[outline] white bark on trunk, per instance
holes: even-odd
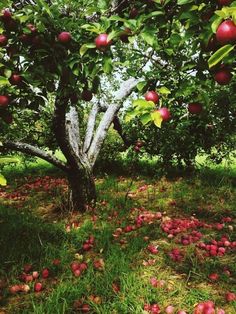
[[[96,118],[99,111],[99,105],[96,103],[95,103],[92,108],[89,115],[87,125],[86,133],[84,142],[83,151],[84,153],[88,153],[87,152],[90,146],[92,140],[95,127],[96,122]]]
[[[81,143],[79,125],[78,114],[76,108],[72,106],[71,106],[68,113],[66,115],[66,130],[69,138],[69,142],[76,156],[79,156],[81,148]]]
[[[96,160],[101,148],[107,134],[107,132],[114,118],[114,117],[122,105],[125,98],[129,96],[133,89],[137,84],[140,80],[140,79],[131,78],[122,83],[119,90],[115,93],[113,104],[109,105],[98,127],[90,147],[88,153],[88,159],[92,167],[94,166]]]

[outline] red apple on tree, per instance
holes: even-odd
[[[69,43],[71,41],[72,37],[70,33],[68,32],[61,32],[58,36],[58,41],[64,44]]]
[[[10,101],[9,97],[4,95],[0,95],[0,107],[7,107]]]
[[[236,27],[235,23],[231,20],[226,20],[220,24],[216,32],[216,38],[219,43],[223,44],[230,43],[236,41]]]
[[[139,13],[137,8],[133,7],[134,8],[131,8],[129,16],[131,19],[135,19],[133,18],[137,17],[138,13]]]
[[[231,1],[232,0],[218,0],[218,4],[221,6],[226,6],[230,5]]]
[[[13,73],[10,78],[9,80],[12,86],[13,85],[20,85],[22,81],[22,78],[19,74]]]
[[[227,69],[224,68],[218,71],[214,74],[214,79],[218,84],[223,85],[228,85],[231,80],[232,76],[231,72]]]
[[[34,26],[36,25],[31,24],[27,24],[27,28],[32,32],[30,33],[36,33],[37,31],[36,27]]]
[[[93,97],[93,95],[91,91],[89,90],[83,90],[83,93],[82,91],[81,96],[82,100],[87,101],[91,101]]]
[[[155,104],[158,103],[159,99],[159,95],[154,91],[148,91],[145,96],[145,100],[149,101],[153,101]]]
[[[11,21],[12,15],[12,14],[9,9],[6,9],[2,10],[2,12],[1,19],[5,22],[9,21],[10,19]]]
[[[203,108],[202,109],[202,104],[198,103],[190,103],[188,106],[188,111],[193,114],[198,114],[202,112]]]
[[[169,108],[163,107],[159,109],[158,110],[159,114],[160,113],[163,120],[163,121],[167,121],[171,119],[171,114],[169,110],[167,109]]]
[[[8,40],[6,36],[2,34],[0,36],[0,47],[3,47],[7,45]]]
[[[101,51],[105,51],[107,47],[111,45],[112,41],[110,40],[108,40],[108,35],[105,33],[101,33],[103,34],[98,35],[95,40],[95,44],[97,49]]]
[[[21,34],[19,37],[20,41],[24,44],[30,44],[32,41],[32,37],[28,34]]]
[[[3,116],[2,114],[2,119],[3,119],[5,123],[10,124],[13,122],[13,115],[9,112],[4,112]]]

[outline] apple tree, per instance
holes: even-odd
[[[0,51],[1,55],[0,80],[1,149],[18,151],[42,158],[66,172],[70,186],[72,207],[83,210],[96,199],[95,186],[92,171],[108,130],[112,123],[121,136],[124,137],[119,122],[118,113],[132,91],[137,87],[134,101],[129,111],[128,120],[140,119],[144,125],[161,126],[162,121],[166,128],[181,110],[181,119],[187,119],[181,104],[188,104],[188,111],[195,116],[203,111],[211,113],[209,108],[217,103],[211,92],[219,84],[219,93],[226,93],[232,102],[236,99],[233,92],[234,80],[236,28],[235,23],[235,4],[229,0],[227,4],[220,1],[212,3],[195,0],[164,1],[160,0],[136,1],[87,1],[83,0],[75,1],[58,0],[54,1],[37,0],[16,2],[6,0],[1,2]],[[59,147],[67,161],[58,160],[52,152]],[[229,108],[229,119],[232,119],[233,108]],[[147,92],[145,99],[139,98]]]

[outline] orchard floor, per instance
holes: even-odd
[[[0,313],[27,313],[48,314],[77,313],[124,314],[159,313],[158,310],[151,312],[151,305],[158,304],[163,314],[167,305],[173,305],[176,313],[181,309],[190,314],[199,302],[212,300],[217,308],[223,308],[227,314],[236,314],[236,301],[229,302],[224,298],[227,292],[236,293],[236,219],[236,173],[215,170],[201,171],[187,177],[182,177],[153,179],[149,178],[132,178],[128,177],[108,176],[96,179],[98,192],[98,201],[97,208],[82,215],[72,212],[65,215],[66,191],[66,181],[61,174],[51,169],[31,168],[26,170],[17,170],[13,168],[7,171],[8,187],[0,189]],[[19,284],[30,286],[30,292],[9,293],[9,288]],[[32,265],[29,275],[34,271],[39,273],[39,278],[32,281],[32,276],[20,276],[26,264]],[[74,260],[88,268],[77,272],[78,278],[71,269],[71,264]],[[35,281],[43,284],[42,292],[34,292]],[[49,271],[49,278],[42,279],[42,271],[46,267]],[[89,245],[83,247],[84,243],[90,238]]]

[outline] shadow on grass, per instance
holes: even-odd
[[[38,262],[43,259],[47,253],[48,246],[53,246],[55,251],[61,248],[66,240],[67,236],[59,227],[52,224],[48,224],[29,213],[14,209],[12,207],[0,206],[0,270],[4,270],[11,271],[13,265],[30,262],[31,263]]]

